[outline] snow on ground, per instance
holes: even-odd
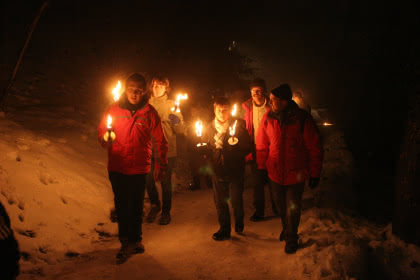
[[[278,240],[282,222],[267,209],[268,219],[256,224],[247,220],[252,213],[252,192],[248,185],[244,193],[246,216],[244,235],[233,234],[232,241],[215,242],[210,237],[218,228],[212,190],[207,188],[192,192],[186,190],[189,177],[187,161],[181,155],[174,175],[175,187],[172,224],[165,226],[145,224],[143,230],[146,253],[134,256],[122,265],[115,265],[115,254],[119,248],[116,225],[109,220],[109,210],[112,206],[112,194],[106,171],[106,153],[98,144],[96,138],[96,122],[102,106],[91,111],[76,104],[77,97],[64,98],[63,93],[70,85],[60,86],[55,98],[40,92],[38,86],[31,81],[14,89],[10,112],[5,119],[0,119],[0,199],[11,216],[12,225],[22,250],[21,275],[18,279],[383,279],[420,279],[420,249],[413,245],[408,245],[392,235],[392,226],[382,227],[374,225],[359,217],[351,210],[356,202],[351,187],[355,172],[352,159],[338,126],[320,127],[324,140],[326,156],[321,186],[315,190],[306,189],[303,200],[303,210],[300,228],[300,247],[295,255],[285,255],[284,243]],[[46,79],[42,74],[34,79]]]

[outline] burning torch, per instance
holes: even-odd
[[[232,136],[228,139],[228,143],[231,145],[236,145],[239,141],[237,137],[235,137],[236,131],[237,120],[236,119],[233,125],[234,126],[229,127],[229,135]]]
[[[120,93],[121,87],[121,83],[119,80],[117,84],[112,91],[113,98],[114,102],[117,102],[119,99],[121,95]]]
[[[208,145],[206,144],[208,143],[203,143],[202,140],[202,133],[203,125],[201,121],[199,120],[195,123],[196,133],[197,137],[199,137],[200,141],[197,145],[197,147],[200,147]]]
[[[233,107],[231,114],[233,117],[236,117],[237,111],[237,104],[234,104]]]
[[[185,94],[178,94],[176,97],[175,106],[171,108],[172,113],[173,112],[178,112],[179,114],[180,110],[180,104],[181,100],[185,100],[188,99],[188,94],[184,93]]]
[[[104,137],[104,139],[107,143],[111,138],[111,142],[115,140],[116,136],[114,132],[113,131],[112,122],[112,118],[110,114],[108,114],[107,119],[107,132]]]

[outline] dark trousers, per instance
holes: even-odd
[[[142,239],[142,223],[144,196],[145,190],[146,174],[127,175],[117,172],[109,172],[109,176],[114,194],[114,200],[117,217],[118,225],[119,238],[121,242],[140,242]]]
[[[172,201],[172,181],[171,183],[172,172],[175,166],[176,161],[176,157],[168,158],[168,164],[165,176],[161,183],[162,189],[162,214],[169,214],[171,209]],[[154,163],[152,160],[152,165],[151,172],[148,174],[147,179],[146,187],[149,198],[152,205],[161,205],[153,174],[154,172]]]
[[[244,221],[244,213],[243,198],[244,184],[243,175],[236,180],[230,181],[216,177],[213,178],[214,200],[218,216],[218,220],[220,225],[220,229],[226,232],[231,233],[231,222],[228,201],[230,201],[233,209],[236,224],[243,225]]]
[[[265,213],[265,185],[268,184],[272,209],[275,215],[278,212],[273,196],[271,184],[269,184],[269,179],[266,172],[257,169],[256,161],[250,163],[251,172],[253,179],[253,203],[255,210],[255,214],[258,216],[264,217]]]
[[[281,216],[283,229],[285,232],[285,238],[286,242],[291,241],[298,241],[298,227],[300,222],[301,212],[301,206],[302,196],[304,188],[305,182],[292,185],[281,185],[274,182],[270,180],[274,197],[275,202],[280,215]]]

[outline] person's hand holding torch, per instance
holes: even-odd
[[[230,138],[228,139],[228,143],[231,145],[236,145],[239,141],[239,140],[236,136],[235,138],[236,130],[237,121],[236,119],[233,125],[234,126],[229,127],[229,132]]]
[[[113,132],[112,123],[112,119],[111,115],[108,115],[107,120],[107,130],[104,135],[104,141],[110,144],[111,144],[115,141],[116,137],[116,135],[114,131]]]

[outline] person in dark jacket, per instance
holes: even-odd
[[[216,97],[214,104],[215,119],[205,128],[203,139],[207,143],[208,151],[208,158],[211,166],[214,195],[214,199],[217,211],[220,230],[213,234],[213,240],[220,241],[230,239],[231,233],[231,224],[228,201],[231,201],[235,219],[235,232],[242,233],[244,229],[244,215],[243,200],[244,180],[245,158],[250,150],[250,139],[243,120],[231,117],[231,105],[226,97]],[[231,137],[232,133],[236,139]]]
[[[253,185],[253,203],[255,211],[250,218],[251,221],[256,222],[263,221],[265,214],[265,186],[268,184],[270,195],[272,211],[276,216],[278,213],[273,198],[266,170],[258,170],[255,158],[255,145],[259,126],[264,115],[270,108],[267,95],[266,84],[264,80],[260,78],[256,78],[251,82],[249,86],[251,94],[251,98],[246,101],[242,104],[244,115],[243,117],[246,122],[246,127],[251,140],[251,151],[246,158],[246,162],[251,170]]]
[[[166,169],[168,145],[162,129],[161,121],[157,112],[148,102],[145,79],[141,74],[135,73],[128,77],[125,91],[118,102],[114,103],[105,113],[98,128],[98,139],[102,146],[108,148],[108,172],[114,194],[114,200],[117,217],[119,238],[121,243],[121,248],[117,255],[118,263],[125,261],[132,254],[145,252],[142,243],[142,231],[141,231],[146,178],[151,168],[152,146],[152,137],[156,148],[157,158],[155,162],[154,175],[157,180],[163,178]]]
[[[260,126],[257,139],[256,151],[258,168],[267,170],[270,180],[274,197],[281,216],[283,229],[280,235],[280,240],[286,240],[285,253],[295,253],[298,247],[298,229],[301,212],[301,202],[305,181],[309,179],[309,187],[314,188],[319,184],[322,166],[323,150],[318,129],[312,117],[307,111],[300,109],[292,99],[292,92],[288,84],[283,84],[271,91],[270,100],[272,110],[266,113]]]
[[[16,279],[19,274],[19,264],[20,256],[18,244],[14,236],[13,231],[11,228],[10,219],[5,209],[0,202],[0,255],[1,259],[0,272],[1,279],[8,280]]]

